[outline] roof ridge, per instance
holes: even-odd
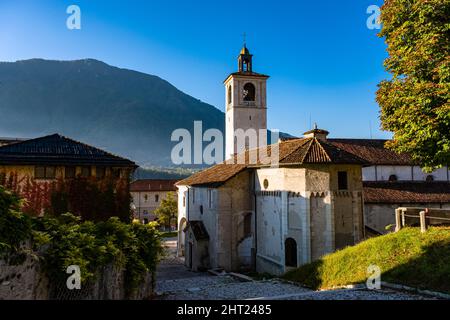
[[[58,136],[61,137],[61,135],[57,133],[53,134],[51,134],[40,137],[23,140],[18,140],[18,142],[14,144],[16,146],[24,143],[33,142],[47,138],[54,136]],[[0,148],[4,148],[12,145],[6,145],[0,146]]]
[[[105,154],[111,156],[123,159],[126,159],[120,156],[94,146],[68,137],[59,133],[53,133],[55,134],[50,134],[40,137],[19,141],[13,145],[17,146],[18,145],[31,143],[49,138],[54,137],[67,140],[73,143],[79,144],[89,148],[95,149],[95,150]],[[0,147],[0,148],[4,148],[12,145],[5,145]]]
[[[314,139],[321,149],[325,154],[329,162],[332,162],[332,160],[330,156],[323,146],[322,147],[322,143],[316,138],[314,138]]]
[[[127,162],[133,166],[137,166],[133,161],[104,150],[92,145],[69,138],[58,133],[57,133],[5,145],[0,147],[0,155],[9,161],[13,161],[13,157],[17,158],[19,162],[28,161],[40,159],[40,162],[44,156],[46,160],[53,159],[72,159],[71,162],[74,158],[81,159],[97,159],[96,161],[108,159],[107,161],[122,162]]]
[[[308,141],[309,139],[313,139],[311,138],[297,138],[299,139],[294,139],[280,142],[285,144],[297,142],[297,143],[300,142],[296,140],[302,140],[303,143],[298,146],[293,150],[285,155],[284,156],[284,157],[279,159],[280,164],[284,159],[285,159],[295,152],[299,150],[301,148],[303,148]],[[303,162],[303,159],[302,160]]]
[[[105,154],[111,156],[116,157],[122,159],[126,159],[120,156],[105,150],[88,144],[74,139],[68,137],[60,134],[55,134],[58,136],[64,139],[68,140],[72,142],[77,143],[89,148],[92,148]]]
[[[310,153],[311,149],[313,145],[318,145],[319,147],[324,153],[328,161],[328,162],[332,162],[332,160],[330,156],[328,154],[325,149],[321,144],[317,138],[313,137],[314,138],[310,138],[311,140],[310,144],[308,146],[306,151],[303,156],[301,160],[301,163],[305,163],[304,162],[306,158]]]
[[[309,138],[311,139],[306,151],[301,159],[301,163],[304,163],[304,161],[310,150],[312,143],[313,145],[313,140],[316,138]],[[298,150],[297,148],[296,150]]]

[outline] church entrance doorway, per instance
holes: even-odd
[[[286,267],[297,267],[297,244],[295,240],[291,238],[287,238],[285,242],[285,263]]]

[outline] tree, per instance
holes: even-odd
[[[159,222],[166,227],[170,227],[172,221],[177,219],[177,212],[178,210],[176,198],[174,197],[173,193],[168,193],[166,198],[162,200],[160,205],[154,212]]]
[[[429,172],[437,168],[450,164],[450,12],[450,0],[386,0],[381,10],[382,29],[379,36],[385,38],[389,56],[384,63],[386,70],[391,73],[392,79],[383,81],[379,84],[376,99],[381,108],[381,122],[382,129],[394,132],[393,140],[387,143],[387,147],[399,152],[408,152],[424,170]]]

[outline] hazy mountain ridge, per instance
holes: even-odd
[[[166,81],[156,76],[130,70],[113,67],[97,60],[89,59],[70,61],[56,61],[37,59],[0,63],[0,136],[33,137],[57,132],[94,145],[134,160],[141,164],[147,165],[151,164],[170,166],[170,152],[174,143],[170,141],[171,132],[178,128],[192,129],[194,120],[202,120],[204,130],[211,128],[224,129],[224,113],[213,106],[202,102],[182,92]]]

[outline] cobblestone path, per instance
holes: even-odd
[[[190,271],[184,266],[184,259],[176,257],[176,239],[169,239],[165,244],[168,256],[160,264],[157,271],[157,277],[156,292],[159,300],[243,300],[248,299],[252,300],[267,299],[290,300],[415,300],[430,299],[423,296],[383,289],[383,290],[352,289],[325,291],[315,291],[275,279],[262,281],[242,282],[228,275],[215,276],[210,274]]]

